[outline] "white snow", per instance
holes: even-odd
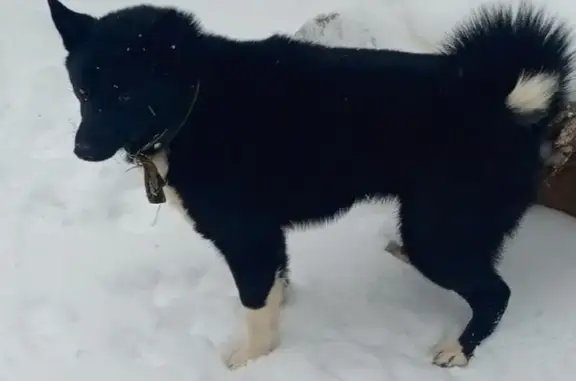
[[[289,234],[295,292],[282,317],[282,342],[276,352],[232,373],[221,364],[220,352],[241,326],[238,295],[225,265],[211,245],[200,238],[178,212],[163,205],[155,222],[157,208],[146,203],[140,173],[131,170],[119,159],[103,164],[82,163],[72,155],[73,135],[80,116],[63,67],[64,51],[50,19],[45,1],[4,0],[0,17],[0,128],[3,144],[0,153],[1,194],[4,201],[0,207],[0,381],[70,380],[145,381],[151,380],[190,381],[233,380],[267,381],[390,380],[540,381],[567,380],[576,372],[576,307],[573,299],[576,288],[576,220],[541,207],[531,209],[516,237],[508,245],[501,268],[513,291],[513,299],[497,333],[485,343],[467,369],[444,370],[431,365],[428,350],[445,334],[457,334],[469,317],[469,310],[458,297],[431,284],[406,265],[382,251],[388,240],[396,235],[393,205],[359,205],[338,223]],[[357,25],[367,24],[379,44],[416,50],[419,42],[405,30],[407,21],[420,37],[434,44],[478,1],[448,0],[337,0],[164,0],[155,4],[177,4],[197,12],[206,28],[241,38],[263,37],[275,31],[293,34],[304,22],[319,13],[345,9],[343,15]],[[70,0],[65,3],[77,10],[98,14],[136,1],[104,0]],[[548,5],[576,24],[576,9],[569,0],[548,1]],[[356,36],[354,44],[363,44],[364,36]]]

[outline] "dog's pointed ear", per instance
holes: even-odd
[[[70,52],[86,39],[97,19],[89,15],[78,13],[73,11],[65,6],[58,0],[48,0],[51,16],[56,28],[61,36],[63,44],[67,51]]]

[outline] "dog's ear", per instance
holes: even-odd
[[[56,28],[61,36],[64,46],[68,52],[70,52],[81,43],[84,41],[97,19],[88,15],[75,12],[65,6],[58,0],[48,0],[51,16]]]

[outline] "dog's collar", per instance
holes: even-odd
[[[150,157],[154,153],[166,147],[173,140],[188,121],[198,99],[200,87],[200,81],[198,80],[195,86],[193,97],[186,115],[180,124],[172,131],[168,128],[153,137],[149,142],[144,145],[133,154],[128,153],[129,159],[135,162],[139,166],[143,168],[144,180],[147,198],[150,203],[155,204],[165,203],[166,199],[163,188],[166,184],[166,180],[158,173],[158,170]]]
[[[141,155],[150,154],[150,151],[157,151],[163,147],[167,146],[177,135],[188,121],[199,97],[200,85],[200,80],[197,81],[194,87],[194,92],[190,106],[185,116],[180,124],[173,130],[169,128],[164,129],[161,133],[155,134],[149,142],[145,144],[134,153],[128,153],[130,157],[134,159]]]

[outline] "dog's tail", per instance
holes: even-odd
[[[442,46],[442,53],[450,57],[451,66],[456,74],[458,87],[471,96],[472,100],[480,107],[497,102],[499,107],[511,114],[519,124],[530,126],[543,126],[553,111],[568,99],[568,83],[571,72],[572,54],[569,49],[571,35],[568,30],[562,23],[546,17],[542,9],[537,9],[523,3],[516,11],[510,6],[500,5],[480,8],[471,19],[458,27]]]

